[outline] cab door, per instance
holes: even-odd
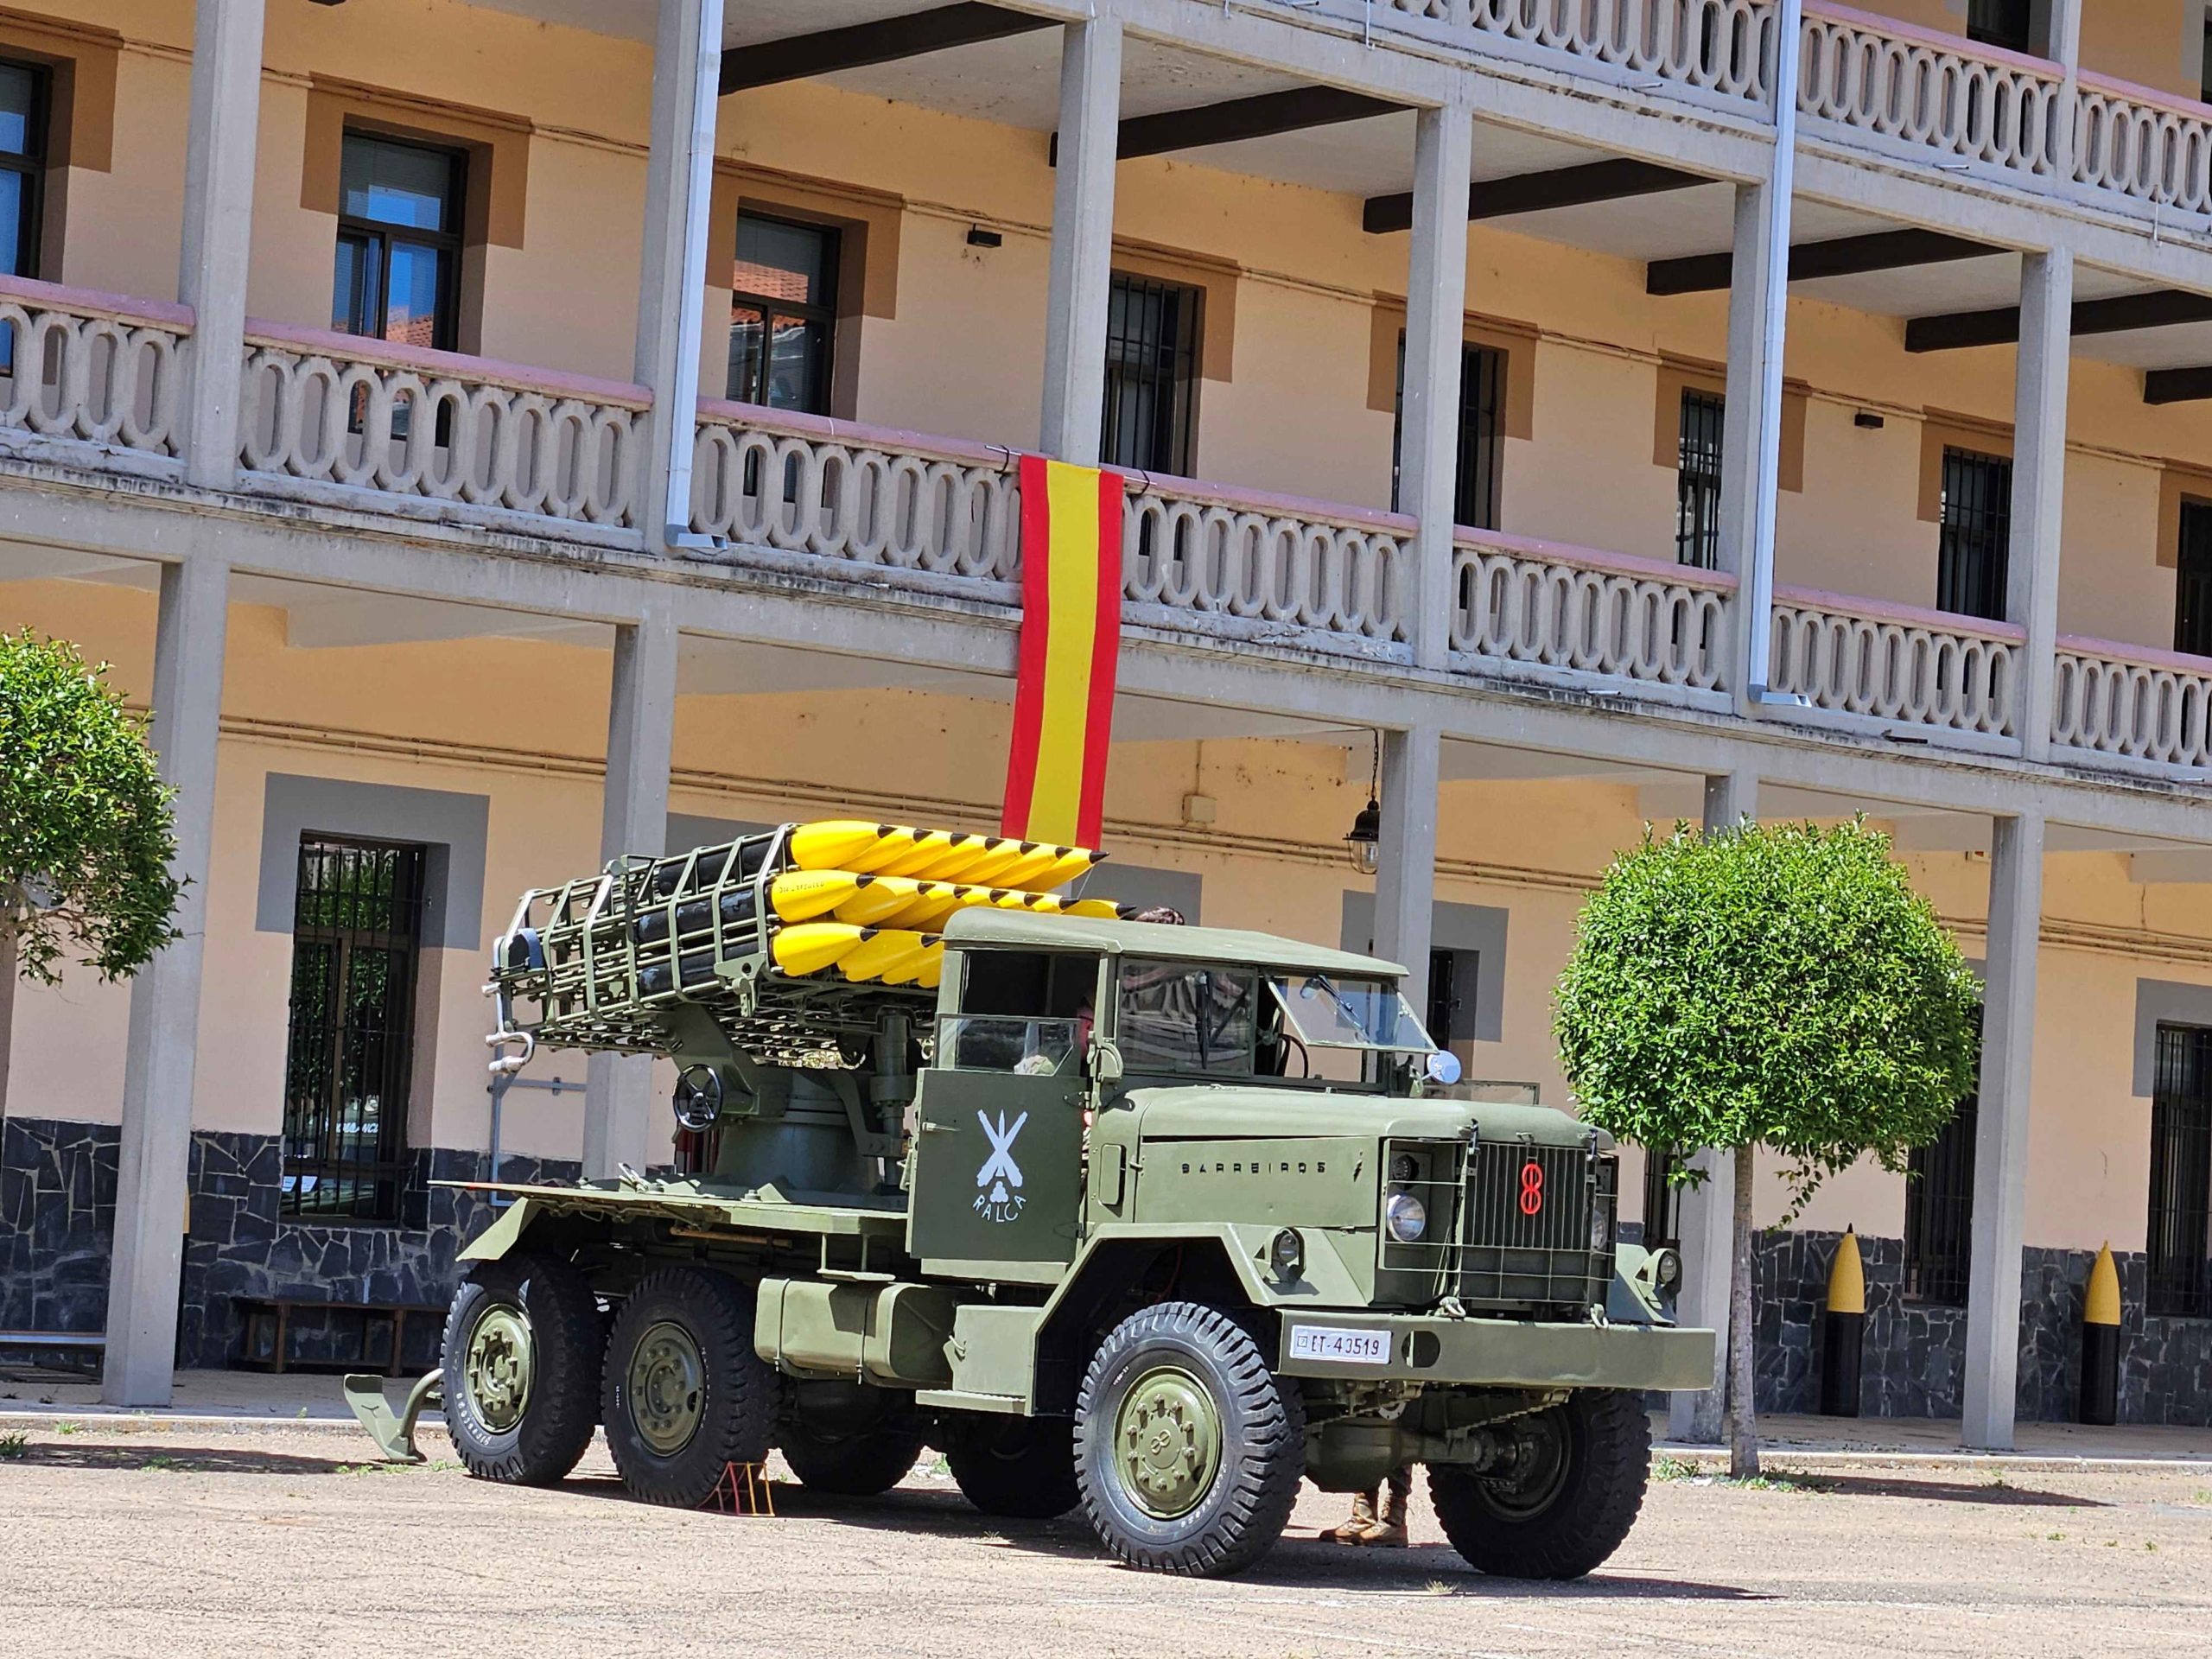
[[[912,1255],[939,1268],[954,1263],[1062,1265],[1072,1259],[1080,1236],[1086,1082],[1078,1070],[1044,1076],[932,1067],[919,1073],[907,1249]],[[1053,1275],[1015,1273],[1008,1276],[1026,1280]]]

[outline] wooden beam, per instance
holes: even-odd
[[[2212,321],[2212,297],[2171,289],[2075,302],[2071,309],[2071,334],[2079,336]],[[1910,319],[1906,325],[1905,345],[1909,352],[1923,353],[2018,341],[2019,308],[2010,307]]]
[[[2003,251],[1964,238],[1922,229],[1900,229],[1794,245],[1791,251],[1789,274],[1793,283],[1966,259]],[[1722,252],[1651,261],[1647,268],[1647,293],[1657,296],[1726,289],[1732,281],[1732,253]]]
[[[1615,158],[1586,164],[1476,181],[1470,193],[1469,219],[1475,221],[1683,189],[1715,181],[1706,176],[1638,160]],[[1411,229],[1412,196],[1408,193],[1368,199],[1363,207],[1363,228],[1370,233],[1379,234]]]
[[[2154,405],[2212,399],[2212,366],[2185,367],[2147,370],[2145,375],[2144,402]]]
[[[1058,25],[1053,19],[1014,11],[976,0],[956,3],[870,22],[788,37],[728,50],[722,55],[719,89],[722,94],[891,61]]]
[[[1258,137],[1395,113],[1406,106],[1363,94],[1324,86],[1306,86],[1179,111],[1127,118],[1119,124],[1117,156],[1128,159]]]

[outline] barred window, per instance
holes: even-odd
[[[2009,550],[2009,520],[2013,467],[2010,459],[1948,448],[1943,450],[1936,607],[1943,612],[1993,620],[2005,620]]]
[[[407,1165],[405,1134],[413,1055],[413,1014],[427,862],[424,848],[309,835],[302,838],[296,896],[280,1211],[295,1216],[370,1222],[397,1221]]]
[[[2178,547],[2177,550],[2177,594],[2174,649],[2182,652],[2212,657],[2212,504],[2187,500],[2181,502]]]
[[[2212,1318],[2212,1028],[2161,1024],[2157,1029],[2147,1235],[2147,1313],[2155,1316]]]
[[[1109,295],[1103,417],[1102,457],[1106,465],[1186,477],[1193,472],[1197,384],[1199,378],[1202,291],[1193,287],[1122,273],[1113,274]]]
[[[1501,498],[1508,353],[1496,347],[1468,343],[1463,345],[1453,506],[1454,524],[1492,531],[1501,528]],[[1402,330],[1398,344],[1398,371],[1392,454],[1392,510],[1402,510],[1399,493],[1402,442],[1405,338]]]
[[[1972,1252],[1972,1223],[1979,1097],[1969,1096],[1934,1141],[1911,1150],[1909,1161],[1904,1243],[1904,1294],[1909,1300],[1961,1307],[1967,1303]]]
[[[1679,435],[1676,547],[1678,563],[1709,571],[1718,568],[1725,400],[1719,394],[1686,389],[1681,395]]]

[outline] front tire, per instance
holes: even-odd
[[[529,1253],[475,1265],[463,1281],[451,1306],[444,1331],[441,1370],[444,1416],[459,1458],[472,1476],[508,1484],[556,1484],[573,1469],[589,1444],[596,1424],[603,1327],[596,1300],[582,1275],[570,1264],[550,1254]]]
[[[981,1414],[963,1420],[944,1446],[948,1466],[963,1495],[982,1513],[1005,1518],[1049,1520],[1067,1514],[1081,1501],[1075,1474],[1072,1425],[1065,1418],[1023,1418]]]
[[[1530,1579],[1572,1579],[1587,1574],[1610,1557],[1624,1541],[1638,1515],[1649,1478],[1649,1425],[1639,1396],[1624,1390],[1580,1390],[1560,1404],[1508,1426],[1516,1430],[1512,1465],[1503,1476],[1479,1474],[1446,1465],[1430,1468],[1431,1493],[1440,1521],[1453,1548],[1473,1567],[1491,1575]]]
[[[1288,1521],[1305,1466],[1305,1412],[1296,1384],[1276,1376],[1253,1334],[1217,1308],[1172,1301],[1133,1313],[1108,1335],[1090,1363],[1078,1396],[1076,1417],[1077,1477],[1087,1516],[1108,1549],[1133,1567],[1192,1575],[1222,1576],[1244,1570],[1273,1546]]]
[[[730,1464],[759,1464],[767,1456],[776,1427],[780,1379],[754,1352],[753,1294],[724,1274],[696,1266],[664,1267],[645,1276],[624,1302],[608,1338],[603,1389],[605,1422],[610,1450],[626,1488],[645,1502],[695,1509],[708,1501]]]

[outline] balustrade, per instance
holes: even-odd
[[[0,430],[91,443],[129,454],[139,465],[161,473],[179,454],[177,416],[193,317],[189,308],[107,295],[21,278],[0,278]]]
[[[1770,683],[1772,691],[1800,697],[1813,709],[1988,738],[2014,738],[2018,658],[2025,631],[2011,625],[1801,589],[1778,589],[1773,616]]]
[[[2212,660],[2082,638],[2062,637],[2058,643],[2054,683],[2052,740],[2056,747],[2196,770],[2212,767]]]
[[[616,529],[634,528],[645,459],[639,416],[651,404],[646,389],[348,335],[256,322],[248,327],[241,411],[241,461],[263,484],[281,479],[415,498],[442,505]]]
[[[1458,651],[1514,664],[1699,690],[1719,690],[1727,668],[1726,606],[1734,580],[1717,573],[1462,529],[1455,550],[1451,644]]]

